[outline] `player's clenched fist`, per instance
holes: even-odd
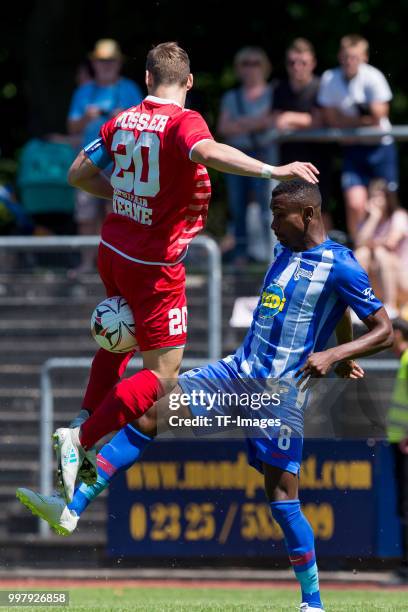
[[[296,376],[300,376],[297,385],[300,386],[308,377],[317,378],[325,376],[329,371],[334,361],[332,355],[329,350],[321,352],[311,353],[307,359],[306,363],[297,371]]]
[[[297,161],[286,165],[275,167],[274,172],[274,177],[281,181],[285,180],[289,180],[295,178],[301,178],[309,182],[314,183],[318,183],[318,178],[317,176],[319,173],[318,169],[312,164],[308,162],[297,162]]]

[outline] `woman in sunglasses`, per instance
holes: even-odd
[[[275,146],[272,141],[271,127],[266,127],[266,119],[270,116],[273,103],[273,87],[268,81],[271,71],[271,64],[264,50],[257,47],[245,47],[238,52],[234,59],[234,66],[239,86],[226,92],[222,99],[217,131],[225,142],[266,163],[272,164],[276,161]],[[269,181],[233,175],[227,175],[226,180],[233,247],[229,252],[234,263],[238,265],[244,264],[249,260],[246,215],[248,204],[254,200],[260,205],[266,250],[270,254],[270,211],[269,207],[271,186]]]

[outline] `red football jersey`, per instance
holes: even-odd
[[[200,141],[213,138],[201,114],[191,110],[184,109],[175,102],[148,95],[139,105],[122,112],[102,126],[100,134],[106,148],[114,163],[111,182],[114,189],[113,204],[113,213],[109,214],[102,227],[102,242],[126,257],[142,262],[161,264],[174,263],[182,259],[190,242],[205,226],[211,192],[211,186],[206,167],[191,162],[190,155],[193,147]]]

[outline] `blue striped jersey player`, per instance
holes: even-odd
[[[110,482],[118,472],[128,469],[140,456],[156,434],[159,424],[161,429],[169,422],[169,404],[182,395],[219,398],[242,390],[257,393],[265,388],[270,380],[278,380],[280,403],[271,407],[278,430],[252,429],[248,438],[249,462],[264,474],[265,490],[273,516],[283,531],[289,558],[301,588],[301,612],[322,610],[312,528],[301,511],[298,493],[298,477],[302,451],[303,420],[306,394],[302,389],[307,378],[325,376],[333,366],[337,374],[346,378],[361,378],[365,373],[353,359],[380,351],[392,344],[392,327],[381,302],[374,296],[366,274],[349,249],[327,239],[321,215],[321,197],[317,186],[298,179],[281,183],[272,193],[273,228],[279,241],[274,260],[266,275],[251,326],[244,341],[234,354],[213,364],[190,371],[180,377],[176,388],[139,419],[119,432],[98,454],[98,480],[95,486],[80,485],[68,507],[62,499],[46,498],[28,490],[19,490],[20,499],[33,511],[49,522],[59,533],[71,533],[75,528],[79,517],[88,505]],[[181,403],[177,415],[188,417],[209,413],[204,401],[191,402],[188,407]],[[367,332],[353,341],[348,307],[352,308],[367,328]],[[218,400],[211,403],[213,413],[220,417],[232,411],[246,413],[241,401],[234,408]],[[325,350],[328,339],[335,330],[338,345]]]
[[[267,381],[271,378],[279,380],[280,403],[271,407],[272,414],[261,411],[262,416],[275,416],[282,425],[280,431],[273,428],[259,430],[260,438],[255,438],[253,428],[248,440],[250,462],[260,470],[263,462],[270,462],[273,458],[273,464],[297,474],[300,468],[302,445],[303,422],[307,393],[299,388],[297,374],[311,353],[321,352],[350,306],[362,321],[383,307],[373,293],[367,275],[355,258],[351,250],[329,239],[325,239],[319,244],[308,249],[295,251],[280,242],[275,249],[275,259],[265,277],[258,304],[254,312],[251,326],[243,342],[234,354],[203,368],[197,368],[181,376],[179,383],[184,392],[191,396],[195,390],[197,395],[204,390],[204,397],[215,396],[220,390],[227,395],[249,389],[253,392],[267,388]],[[226,414],[231,411],[229,404],[220,403],[211,409],[218,414]],[[191,405],[190,409],[196,415],[208,414],[208,406],[204,405]],[[252,410],[241,407],[240,411],[248,417]],[[280,435],[286,439],[281,445]],[[293,438],[289,445],[287,437]]]
[[[297,386],[296,374],[311,353],[322,351],[345,313],[347,307],[351,307],[361,320],[383,307],[373,293],[367,275],[355,258],[351,250],[327,238],[321,244],[303,251],[294,251],[280,243],[275,249],[275,259],[265,277],[259,301],[254,313],[251,326],[242,344],[235,353],[208,367],[183,376],[180,384],[188,393],[193,386],[209,385],[214,393],[214,380],[226,379],[231,392],[237,387],[236,378],[264,380],[271,378],[279,379],[282,392],[280,406],[274,409],[274,414],[300,436],[303,430],[303,411],[306,395]]]

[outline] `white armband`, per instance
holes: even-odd
[[[274,166],[267,164],[265,164],[262,166],[261,173],[262,178],[266,178],[268,179],[272,178],[275,172],[276,168]]]

